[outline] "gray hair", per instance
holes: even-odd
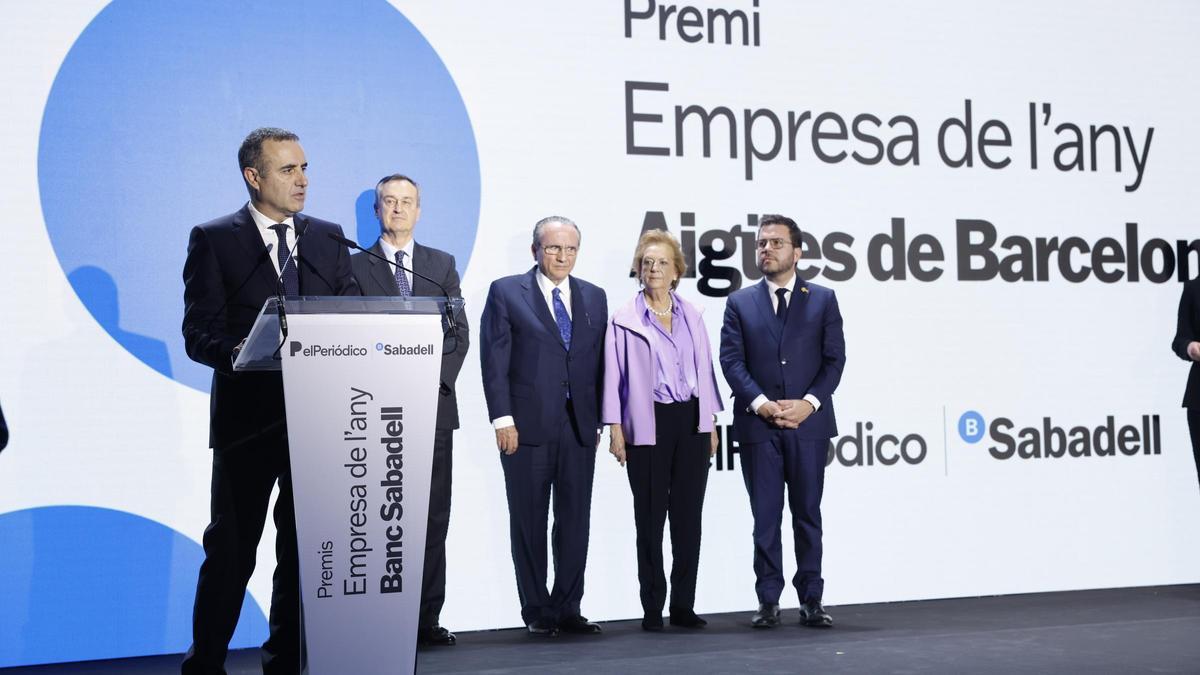
[[[533,238],[532,244],[534,248],[540,248],[540,238],[546,226],[556,223],[573,227],[576,230],[578,238],[581,244],[581,232],[577,224],[569,218],[557,215],[553,215],[541,219],[535,225],[532,236]]]
[[[417,207],[420,207],[420,187],[418,183],[407,175],[398,173],[394,173],[383,178],[378,181],[375,187],[375,195],[374,208],[377,210],[380,204],[380,192],[383,186],[394,181],[402,181],[409,182],[417,191]]]

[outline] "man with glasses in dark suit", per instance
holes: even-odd
[[[743,475],[753,513],[754,567],[759,607],[750,622],[756,628],[772,628],[780,623],[779,599],[784,588],[781,531],[785,484],[791,513],[797,569],[793,582],[800,600],[800,624],[812,627],[830,627],[834,622],[823,606],[821,498],[829,439],[837,433],[832,396],[841,379],[845,361],[845,344],[837,298],[832,290],[800,279],[796,266],[801,256],[801,231],[792,219],[778,215],[763,215],[759,223],[756,257],[763,281],[729,295],[721,334],[720,363],[735,397],[733,435],[740,447]]]
[[[571,275],[580,247],[580,230],[572,220],[553,215],[535,224],[531,249],[536,265],[525,273],[499,279],[491,284],[481,320],[481,360],[484,391],[505,477],[512,552],[523,619],[531,636],[552,637],[562,632],[599,633],[602,628],[580,614],[589,537],[591,499],[596,449],[599,439],[604,337],[607,324],[607,301],[603,289]],[[553,546],[555,576],[553,589],[547,590],[547,524],[552,492],[554,509]]]

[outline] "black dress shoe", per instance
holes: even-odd
[[[805,626],[810,627],[818,627],[827,628],[833,626],[833,619],[825,610],[819,600],[807,600],[800,606],[800,623]]]
[[[418,634],[418,644],[425,646],[452,646],[456,644],[456,636],[445,628],[439,625],[435,625],[430,627],[419,629]]]
[[[642,629],[646,631],[656,632],[663,631],[664,623],[661,615],[646,615],[642,620],[641,625]]]
[[[557,637],[559,634],[559,629],[554,623],[544,619],[538,619],[527,624],[527,630],[532,635],[542,637]]]
[[[707,625],[707,621],[694,613],[692,609],[672,609],[670,613],[669,623],[673,626],[688,628],[702,628]]]
[[[601,632],[601,628],[599,624],[590,621],[581,615],[574,616],[562,619],[558,622],[558,626],[561,631],[578,634],[592,634]]]
[[[751,619],[751,626],[755,628],[772,628],[779,625],[780,621],[780,609],[778,603],[760,603],[758,610],[753,615]]]

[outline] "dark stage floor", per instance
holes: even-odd
[[[709,627],[694,631],[669,628],[658,635],[642,632],[638,621],[608,622],[600,636],[566,636],[555,639],[535,639],[518,630],[460,633],[457,647],[422,650],[418,662],[419,673],[689,673],[1084,673],[1200,673],[1200,584],[1196,585],[1101,590],[898,603],[829,607],[838,625],[830,630],[800,628],[795,609],[785,612],[786,624],[773,630],[753,630],[748,627],[749,612],[707,616]],[[178,672],[178,655],[12,669],[0,672],[45,675],[146,675]],[[232,653],[228,665],[229,675],[259,673],[257,649]]]

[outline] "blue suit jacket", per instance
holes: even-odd
[[[480,351],[484,391],[490,420],[512,414],[521,444],[542,444],[555,438],[560,430],[555,424],[559,419],[569,391],[578,439],[581,445],[592,446],[600,423],[600,399],[603,380],[603,342],[608,318],[606,295],[599,287],[571,276],[569,280],[571,294],[572,340],[568,351],[535,279],[535,267],[526,273],[497,279],[491,285],[481,319],[480,332]]]
[[[749,410],[750,403],[761,394],[771,400],[800,399],[811,392],[822,405],[794,431],[800,438],[815,440],[831,438],[837,434],[833,394],[840,381],[845,361],[845,346],[840,312],[834,291],[798,278],[785,321],[781,327],[774,313],[765,280],[731,294],[727,301],[720,346],[720,362],[735,399],[733,434],[737,441],[745,443],[766,442],[775,428]]]
[[[210,446],[218,449],[250,443],[270,429],[282,430],[284,414],[282,380],[279,372],[232,372],[231,357],[235,346],[246,337],[266,299],[276,293],[278,281],[270,255],[246,205],[237,212],[197,226],[191,232],[184,269],[184,314],[182,328],[187,353],[193,360],[214,368],[210,406]],[[300,295],[311,296],[358,295],[358,288],[351,272],[350,257],[345,247],[331,240],[326,233],[343,234],[339,225],[297,213],[293,218],[299,237],[297,263]]]

